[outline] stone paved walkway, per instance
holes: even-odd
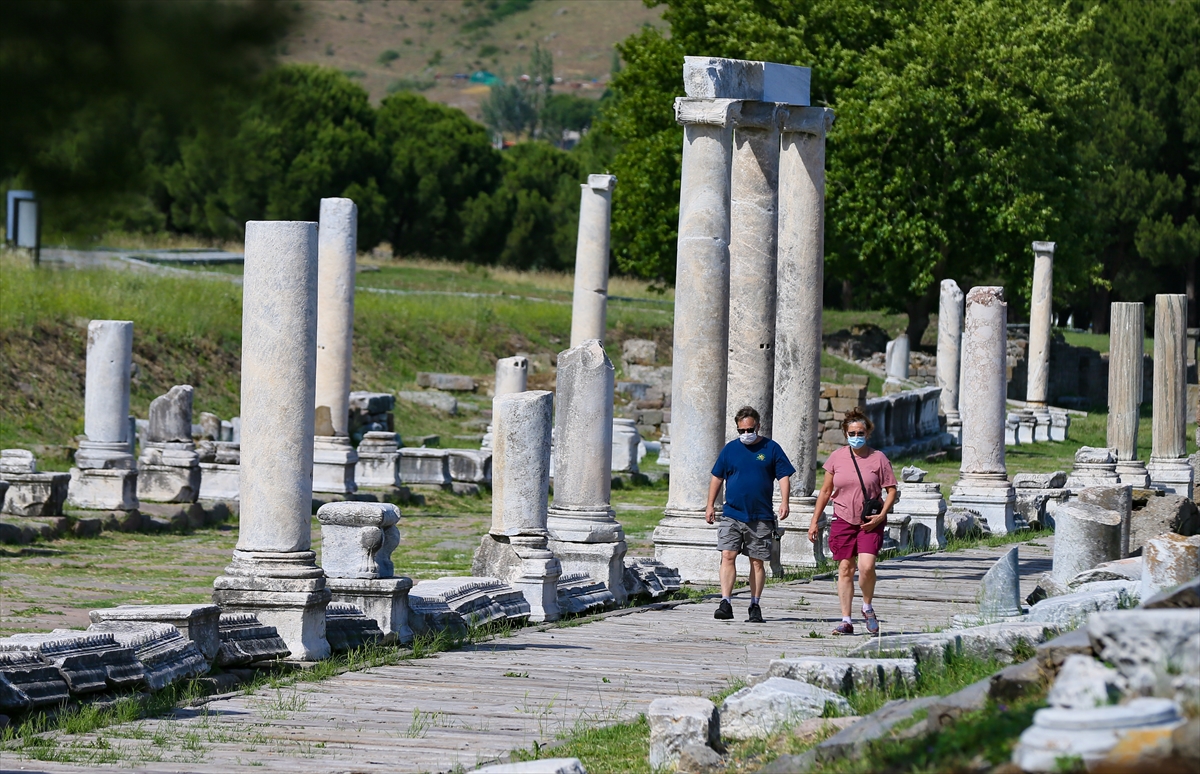
[[[711,602],[613,614],[599,621],[578,626],[520,630],[511,636],[421,660],[344,675],[319,683],[220,698],[170,717],[113,727],[89,735],[59,736],[60,750],[70,750],[77,764],[39,762],[0,753],[0,769],[61,772],[95,767],[106,757],[115,759],[108,766],[156,772],[225,772],[250,766],[269,772],[442,772],[470,769],[521,748],[547,744],[578,726],[604,725],[638,716],[655,697],[681,694],[712,695],[736,679],[762,672],[773,657],[842,654],[865,638],[808,637],[811,631],[826,636],[840,617],[832,580],[769,585],[762,600],[766,624],[745,624],[745,596],[736,602],[733,622],[714,622]],[[882,564],[876,604],[885,633],[913,632],[946,627],[952,614],[973,611],[979,579],[1007,547],[915,556]],[[1032,590],[1037,576],[1050,568],[1052,538],[1042,537],[1021,547],[1022,595]]]

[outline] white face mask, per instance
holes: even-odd
[[[739,434],[739,439],[743,444],[748,445],[755,443],[758,439],[758,434],[755,432],[751,432],[747,433]]]

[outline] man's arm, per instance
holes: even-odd
[[[781,500],[778,511],[778,517],[781,521],[787,519],[790,513],[790,476],[785,476],[779,480]]]
[[[711,478],[707,501],[705,518],[707,523],[712,524],[715,520],[715,501],[724,480],[714,475]]]

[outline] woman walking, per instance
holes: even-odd
[[[834,560],[838,562],[838,593],[843,621],[832,631],[836,635],[854,635],[851,613],[854,593],[855,557],[863,600],[862,611],[868,633],[875,634],[880,630],[872,602],[876,582],[875,563],[882,545],[887,517],[897,498],[897,484],[890,461],[882,452],[866,445],[874,425],[858,408],[849,411],[840,425],[849,444],[832,452],[824,465],[825,474],[823,484],[818,496],[808,535],[810,541],[815,543],[818,537],[818,518],[832,497],[835,516],[830,524],[829,545]]]

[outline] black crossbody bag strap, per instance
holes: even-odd
[[[852,449],[850,449],[850,455],[858,477],[863,494],[864,511],[868,510],[873,500],[868,495],[859,467],[856,460],[856,455]],[[864,512],[860,517],[865,519],[868,514]],[[869,514],[874,516],[874,513]]]

